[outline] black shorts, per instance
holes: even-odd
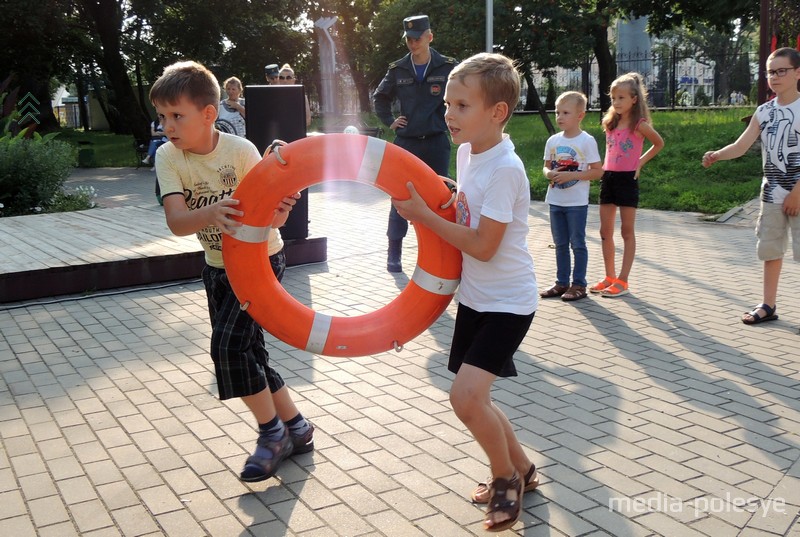
[[[612,204],[623,207],[638,207],[639,199],[639,181],[635,177],[635,171],[605,171],[602,177],[600,189],[599,204]]]
[[[531,325],[535,312],[525,315],[497,312],[479,312],[459,303],[450,353],[448,368],[452,373],[457,373],[462,363],[471,365],[500,377],[516,376],[517,372],[513,362],[513,357]]]

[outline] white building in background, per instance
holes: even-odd
[[[616,25],[617,43],[617,50],[616,57],[618,74],[635,71],[644,76],[646,81],[655,75],[653,67],[652,50],[652,38],[647,32],[647,16],[629,20],[618,20]]]

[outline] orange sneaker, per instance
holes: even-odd
[[[603,280],[590,287],[589,290],[592,293],[600,293],[614,283],[615,279],[606,276]]]
[[[611,298],[617,297],[625,295],[629,293],[628,287],[628,283],[620,279],[616,279],[613,283],[601,291],[601,296]]]

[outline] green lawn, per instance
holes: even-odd
[[[761,161],[757,144],[743,158],[718,163],[706,170],[700,164],[702,154],[706,151],[719,148],[734,141],[746,127],[741,118],[751,113],[753,109],[736,109],[724,108],[719,110],[660,112],[653,113],[653,125],[665,140],[665,148],[645,167],[641,178],[640,207],[646,208],[719,214],[757,197],[761,180]],[[513,116],[507,129],[527,169],[533,198],[542,201],[546,192],[546,182],[541,173],[544,147],[548,134],[539,116],[534,114]],[[84,132],[65,129],[58,138],[84,148],[91,148],[94,152],[94,166],[135,166],[137,162],[132,136],[117,135],[101,132]],[[589,113],[584,122],[584,129],[595,136],[602,156],[604,152],[604,138],[598,113]],[[596,204],[600,184],[596,181],[592,184],[591,201]],[[374,118],[366,121],[369,125],[380,125],[379,121]],[[392,140],[392,133],[386,128],[384,135],[388,140]],[[455,177],[454,158],[450,174]],[[90,144],[78,145],[82,141]]]
[[[708,169],[701,167],[701,158],[704,152],[722,147],[734,141],[747,126],[740,119],[752,111],[739,109],[723,109],[712,111],[691,111],[659,112],[653,113],[653,125],[665,141],[665,148],[644,167],[640,181],[640,207],[646,208],[719,214],[744,203],[758,196],[761,179],[761,162],[760,151],[757,144],[743,158],[718,163]],[[548,134],[538,114],[513,117],[507,128],[519,154],[526,166],[534,199],[544,199],[547,185],[542,173],[544,147]],[[584,121],[583,128],[596,138],[602,159],[605,141],[598,113],[590,113]],[[591,201],[596,204],[599,191],[599,180],[592,184]]]
[[[93,151],[93,166],[98,167],[135,167],[137,163],[137,157],[134,146],[134,139],[132,135],[117,135],[107,132],[95,131],[85,132],[73,129],[63,129],[57,138],[70,143],[81,149],[89,149]]]

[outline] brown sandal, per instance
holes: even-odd
[[[583,286],[573,285],[560,297],[564,301],[574,301],[582,299],[587,297],[586,288]]]
[[[541,292],[540,295],[541,298],[549,298],[558,297],[564,294],[569,288],[566,286],[556,284],[545,291]]]
[[[471,494],[471,499],[473,503],[480,504],[485,504],[489,502],[490,486],[486,483],[491,483],[491,477],[485,482],[480,482]],[[534,491],[540,484],[538,473],[537,473],[535,464],[531,464],[529,469],[525,476],[524,483],[524,491],[529,492]]]
[[[490,491],[491,497],[484,522],[485,530],[491,532],[501,532],[514,526],[521,516],[523,492],[523,486],[520,481],[518,473],[515,471],[512,479],[496,478],[492,480]],[[510,518],[491,525],[487,525],[492,521],[492,515],[501,512],[507,514]],[[516,496],[512,499],[509,498],[509,491],[514,490]]]

